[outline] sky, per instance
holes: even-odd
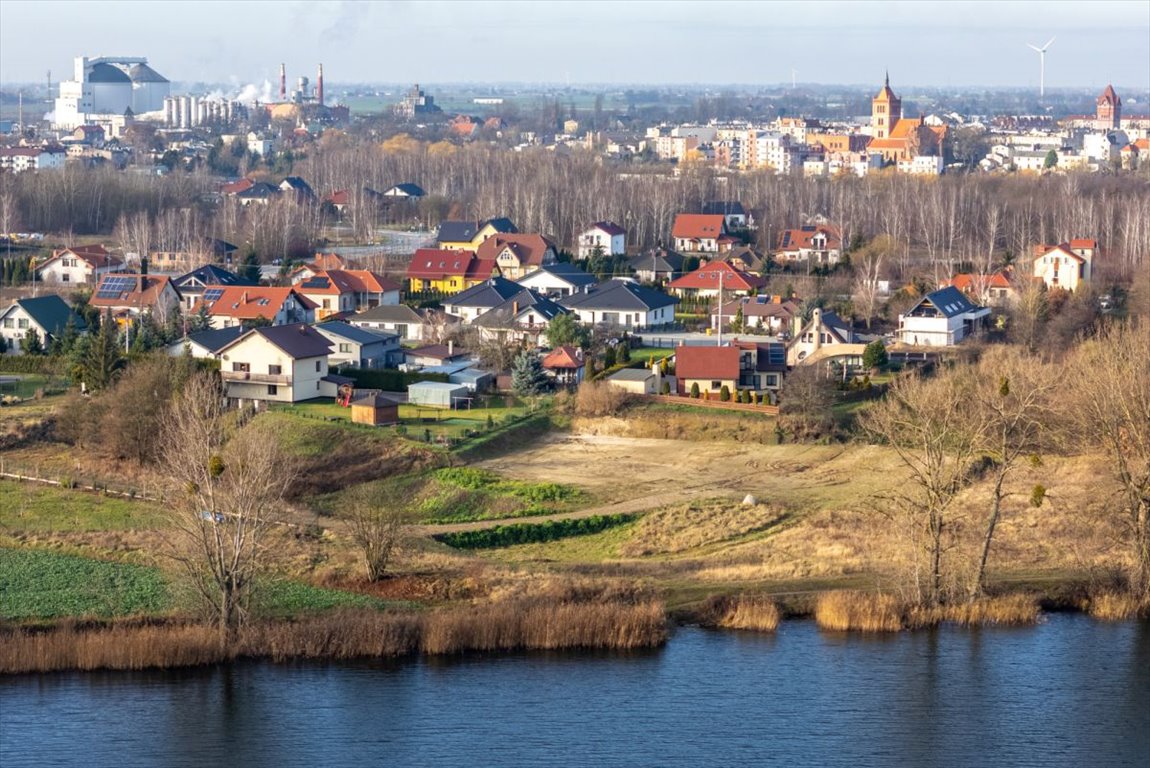
[[[328,83],[422,83],[498,82],[596,84],[775,84],[797,82],[847,85],[880,83],[889,69],[892,85],[1038,87],[1040,57],[1026,46],[1055,38],[1046,56],[1046,87],[1103,87],[1107,82],[1145,90],[1150,87],[1150,0],[993,1],[791,1],[611,0],[482,2],[415,0],[200,0],[196,1],[0,0],[0,83],[42,82],[49,68],[55,81],[70,78],[74,56],[145,55],[151,66],[174,82],[258,83],[277,80],[280,61],[286,63],[290,82],[300,75],[312,77],[322,61]]]

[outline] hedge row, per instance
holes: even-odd
[[[540,523],[519,523],[483,529],[436,535],[436,539],[454,548],[461,549],[482,549],[497,548],[521,544],[546,542],[569,537],[588,535],[631,522],[637,517],[633,514],[617,514],[613,515],[598,515],[582,518],[557,520]]]
[[[0,356],[0,373],[30,373],[52,375],[65,375],[68,371],[68,360],[64,357],[54,357],[43,355],[26,354],[28,355],[8,355]]]
[[[353,379],[357,389],[377,389],[390,392],[405,392],[409,384],[425,381],[442,382],[448,382],[448,376],[444,374],[417,372],[406,372],[395,369],[368,369],[349,368],[339,370],[335,373]]]

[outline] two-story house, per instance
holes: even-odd
[[[180,296],[169,277],[156,275],[124,273],[107,273],[102,276],[89,300],[89,305],[103,311],[107,310],[120,317],[134,317],[148,312],[163,321],[180,306]]]
[[[599,282],[596,277],[587,273],[574,264],[560,262],[542,266],[516,281],[519,285],[539,292],[551,298],[559,298],[588,290]]]
[[[332,344],[319,332],[306,324],[293,324],[252,329],[218,351],[221,375],[228,399],[239,404],[273,402],[295,402],[320,397],[335,396],[336,384],[323,381],[328,375],[328,358]]]
[[[36,334],[43,349],[47,349],[53,338],[61,338],[65,333],[70,322],[77,333],[84,333],[87,329],[85,323],[60,296],[53,294],[41,297],[17,299],[0,313],[0,336],[4,341],[8,354],[22,354],[25,337],[30,330]]]
[[[1058,288],[1069,291],[1075,291],[1080,284],[1090,282],[1092,278],[1094,260],[1098,252],[1098,242],[1092,239],[1074,239],[1056,246],[1042,245],[1034,247],[1033,264],[1033,273],[1035,277],[1040,278],[1049,289]]]
[[[607,256],[621,255],[625,254],[625,243],[626,229],[610,221],[601,221],[593,224],[577,236],[577,257],[582,260],[598,253]]]
[[[818,224],[782,231],[778,239],[778,246],[775,256],[777,261],[791,263],[802,262],[812,266],[833,266],[841,260],[842,246],[841,234],[837,228],[827,224]]]
[[[329,365],[334,367],[345,365],[365,369],[391,367],[402,362],[399,336],[385,331],[373,330],[353,325],[340,321],[329,321],[314,325],[315,330],[324,336],[333,347],[328,357]]]
[[[443,309],[449,315],[460,318],[464,323],[469,323],[485,312],[501,304],[524,290],[524,286],[503,277],[493,277],[444,300]]]
[[[713,215],[697,214],[678,214],[675,219],[672,234],[675,250],[688,253],[718,253],[728,250],[737,241],[728,235],[725,215],[717,214]]]
[[[736,339],[724,346],[679,346],[675,348],[675,364],[676,392],[687,395],[696,384],[701,392],[719,395],[725,385],[731,394],[741,390],[760,392],[779,390],[786,370],[786,350],[781,343],[740,341]]]
[[[485,261],[493,260],[502,276],[514,280],[519,279],[540,267],[556,263],[558,250],[551,241],[538,234],[501,234],[490,237],[481,243],[476,252],[478,258]]]
[[[226,269],[213,264],[208,264],[172,279],[172,283],[181,296],[181,306],[186,310],[190,310],[201,298],[205,290],[211,287],[242,286],[252,286],[251,282]]]
[[[406,271],[409,292],[434,291],[446,294],[454,294],[484,281],[499,273],[494,259],[480,259],[472,252],[461,250],[433,249],[417,249],[413,255]]]
[[[664,285],[681,276],[683,271],[684,259],[683,255],[668,249],[657,247],[632,257],[628,261],[629,267],[633,272],[636,279],[644,283]]]
[[[810,320],[804,321],[800,314],[795,316],[793,334],[787,345],[787,363],[789,367],[835,359],[853,364],[860,363],[866,344],[852,328],[833,311],[814,308]]]
[[[990,309],[976,305],[955,287],[948,286],[926,295],[905,313],[899,316],[899,342],[914,346],[950,346],[977,332],[991,313]]]
[[[437,234],[437,248],[443,250],[458,250],[475,252],[486,239],[498,234],[513,234],[519,231],[508,218],[494,218],[486,221],[466,221],[450,220],[441,222]]]
[[[315,312],[315,321],[321,321],[331,317],[341,317],[356,312],[355,288],[342,270],[328,270],[319,273],[308,279],[293,285],[293,289],[316,305]]]
[[[582,323],[590,325],[604,325],[614,329],[636,331],[666,327],[673,323],[677,298],[626,280],[610,280],[587,292],[564,297],[559,303],[574,312]]]
[[[519,292],[498,305],[482,313],[470,323],[480,330],[481,338],[505,343],[513,339],[527,345],[540,346],[551,320],[557,316],[570,311],[542,294],[532,290],[522,288]]]
[[[124,268],[124,261],[112,255],[101,245],[79,246],[54,251],[51,257],[37,267],[38,280],[48,284],[96,284],[104,274],[115,272]]]
[[[293,288],[285,287],[260,287],[233,286],[229,287],[213,287],[205,289],[201,302],[194,307],[194,311],[198,311],[200,306],[204,306],[213,328],[223,328],[255,322],[267,322],[273,325],[282,325],[313,322],[316,305]]]

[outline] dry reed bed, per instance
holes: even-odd
[[[990,625],[1027,625],[1037,623],[1039,615],[1039,605],[1036,596],[1024,593],[981,599],[976,601],[925,607],[907,604],[890,594],[843,590],[822,593],[815,602],[815,619],[820,628],[832,631],[889,632],[937,626],[942,623],[953,623],[963,626]]]
[[[728,629],[750,630],[762,632],[775,632],[781,619],[781,613],[775,602],[767,596],[736,595],[734,596],[712,596],[705,601],[695,614],[699,623],[704,626]]]
[[[658,646],[667,639],[664,604],[653,599],[640,600],[557,604],[538,600],[519,600],[418,613],[412,612],[378,613],[345,610],[295,621],[257,623],[246,627],[233,647],[221,650],[216,631],[203,625],[174,623],[153,625],[128,622],[94,627],[67,623],[45,630],[14,629],[0,632],[0,674],[71,670],[168,668],[220,663],[238,658],[303,659],[341,659],[402,656],[420,652],[428,654],[458,654],[473,651],[593,648],[623,650]]]
[[[1150,599],[1140,599],[1127,593],[1108,591],[1104,591],[1091,596],[1087,601],[1085,607],[1088,613],[1094,618],[1106,621],[1120,621],[1129,619],[1150,617]]]

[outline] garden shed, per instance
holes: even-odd
[[[399,404],[380,394],[370,394],[352,401],[350,405],[351,409],[352,421],[356,423],[377,426],[395,424],[399,423]]]
[[[408,402],[413,405],[446,408],[466,407],[471,395],[466,385],[438,382],[418,382],[408,386]]]

